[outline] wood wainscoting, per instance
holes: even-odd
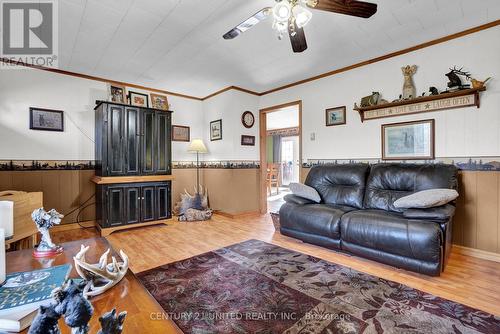
[[[453,226],[453,243],[460,247],[461,251],[469,255],[495,260],[500,262],[500,172],[496,171],[459,171],[459,190],[460,196],[457,202],[457,208]],[[310,169],[308,168],[301,168],[301,182],[304,182]],[[487,252],[492,254],[485,254]]]
[[[80,214],[79,221],[95,221],[95,187],[95,183],[91,181],[95,175],[94,170],[56,170],[52,171],[0,171],[0,191],[9,190],[32,192],[43,191],[43,204],[45,208],[53,208],[66,215],[62,224],[68,224],[76,222],[79,206],[88,205]],[[207,187],[211,208],[232,215],[244,214],[258,212],[259,208],[259,169],[229,169],[205,168],[200,170],[201,183]],[[174,169],[172,175],[174,179],[172,183],[172,203],[179,201],[181,192],[185,189],[193,194],[196,181],[196,169]]]
[[[200,170],[200,182],[207,188],[209,197],[210,207],[214,210],[231,215],[231,216],[250,213],[255,213],[259,211],[259,191],[260,173],[259,169],[232,169],[210,168],[204,168]],[[174,179],[173,184],[173,199],[174,203],[180,199],[180,195],[185,189],[192,194],[196,183],[196,169],[174,169],[173,172]]]
[[[478,256],[485,252],[492,253],[500,259],[500,172],[494,171],[460,171],[459,176],[459,188],[460,196],[457,203],[457,211],[453,228],[453,243],[465,249],[469,255],[476,249],[483,252],[478,252]],[[76,209],[91,197],[87,204],[95,202],[92,196],[95,191],[95,185],[91,180],[95,172],[91,170],[60,170],[56,171],[0,171],[0,190],[39,191],[44,192],[44,207],[49,208],[55,208],[62,213],[66,214]],[[215,210],[223,212],[232,216],[242,214],[259,211],[259,169],[229,169],[203,168],[200,174],[202,184],[206,185],[209,194],[210,206]],[[180,193],[186,189],[192,193],[196,182],[196,169],[173,169],[173,194],[172,198],[174,203],[180,199]],[[95,205],[90,205],[80,214],[80,221],[90,221],[95,220]],[[77,211],[65,217],[63,223],[71,223],[76,221]],[[301,180],[304,181],[310,169],[301,167]]]
[[[83,205],[91,204],[81,212],[79,219],[81,221],[95,220],[95,202],[95,184],[90,181],[95,174],[93,170],[54,170],[52,171],[0,171],[0,191],[7,190],[13,190],[31,192],[35,192],[39,191],[43,192],[43,204],[46,209],[54,208],[66,216],[63,220],[63,224],[76,222],[78,212],[77,208]]]
[[[494,253],[500,253],[500,172],[494,171],[462,171],[459,175],[459,190],[460,196],[457,202],[457,211],[453,231],[453,242],[457,245]]]

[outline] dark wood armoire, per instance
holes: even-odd
[[[172,111],[167,111],[103,101],[98,101],[95,110],[95,140],[96,176],[92,179],[96,184],[96,211],[98,226],[101,231],[101,235],[107,235],[114,231],[127,228],[163,223],[172,218],[171,191],[172,170],[171,157],[171,119]]]

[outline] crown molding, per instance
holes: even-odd
[[[225,88],[224,88],[209,95],[202,98],[200,99],[203,101],[211,98],[230,90],[235,90],[243,92],[249,94],[257,96],[261,96],[261,94],[257,92],[256,92],[246,89],[236,86],[229,86]]]
[[[361,67],[375,63],[412,52],[418,50],[442,43],[465,36],[500,25],[500,19],[492,22],[488,23],[446,36],[436,39],[411,47],[397,51],[381,56],[357,63],[305,79],[285,85],[260,93],[261,96],[270,94],[282,90],[317,80]]]
[[[491,22],[459,32],[436,39],[420,44],[384,55],[324,73],[262,92],[257,92],[237,86],[232,85],[222,89],[204,97],[198,97],[154,88],[125,82],[117,81],[95,76],[57,69],[38,66],[10,60],[6,58],[0,58],[1,62],[42,70],[54,73],[72,76],[92,80],[120,85],[133,88],[141,89],[164,94],[200,101],[204,101],[214,97],[230,90],[235,90],[256,96],[264,96],[270,94],[296,86],[304,84],[351,70],[379,62],[388,59],[402,55],[459,38],[478,32],[492,28],[500,25],[500,20],[496,20]]]
[[[291,83],[269,90],[260,93],[235,86],[230,86],[205,97],[201,100],[206,100],[232,89],[237,90],[258,96],[263,96],[296,86],[300,85],[334,75],[368,65],[415,51],[465,36],[500,25],[500,20],[497,20],[478,26],[456,33],[449,35],[407,48],[374,58],[337,69],[305,79]]]
[[[54,73],[59,74],[77,77],[85,79],[108,83],[132,88],[141,89],[153,92],[158,93],[190,99],[201,101],[203,100],[198,97],[177,93],[145,86],[124,82],[118,81],[90,75],[68,71],[54,68],[51,68],[29,64],[19,61],[14,61],[10,59],[4,58],[0,58],[0,62],[6,63],[8,64],[21,66],[29,68],[41,70]]]

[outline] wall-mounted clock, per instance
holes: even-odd
[[[242,115],[242,124],[247,128],[252,128],[255,122],[255,118],[252,112],[248,111],[245,111]]]

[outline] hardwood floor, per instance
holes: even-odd
[[[107,238],[116,250],[123,249],[130,258],[130,268],[135,273],[196,255],[250,239],[257,239],[314,256],[383,278],[403,283],[414,288],[476,308],[500,316],[500,263],[467,256],[453,250],[446,271],[439,277],[430,277],[398,269],[368,260],[336,252],[325,248],[303,243],[275,232],[269,215],[250,215],[233,219],[216,214],[210,222],[183,223],[175,222],[168,225],[154,226],[114,233]],[[56,232],[53,241],[58,242],[91,237],[98,233],[93,229]]]

